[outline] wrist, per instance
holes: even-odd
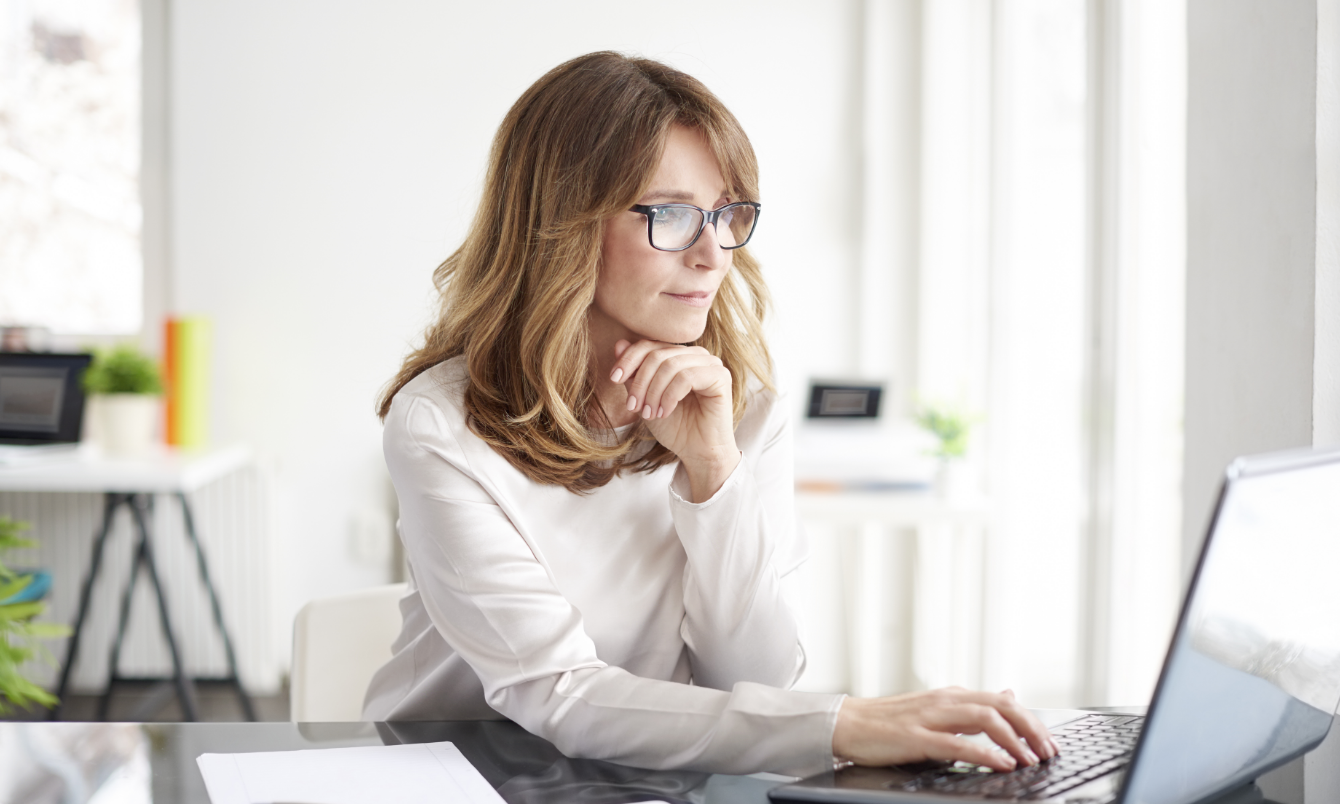
[[[691,502],[695,504],[705,502],[717,493],[737,467],[742,457],[741,452],[732,444],[729,448],[718,448],[716,454],[688,459],[680,458],[688,480]]]
[[[866,700],[846,696],[840,705],[835,723],[832,741],[832,752],[836,762],[850,762],[852,757],[858,754],[859,735],[861,731],[860,722],[864,714],[863,710]]]

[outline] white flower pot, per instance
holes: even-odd
[[[97,400],[100,422],[98,427],[99,443],[103,451],[110,456],[137,456],[149,452],[154,445],[160,398],[156,396],[140,394],[103,394]]]
[[[951,500],[961,500],[974,496],[976,491],[976,479],[973,474],[971,466],[961,459],[947,458],[942,458],[939,463],[935,480],[935,490],[941,498]]]

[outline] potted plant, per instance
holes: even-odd
[[[140,455],[149,450],[154,441],[154,431],[159,409],[159,398],[163,388],[157,364],[133,346],[121,345],[108,350],[98,350],[83,377],[84,390],[96,397],[96,413],[100,444],[109,455]]]
[[[70,630],[61,624],[33,622],[44,610],[46,605],[39,600],[46,590],[37,588],[43,580],[49,585],[49,576],[40,572],[16,572],[0,561],[0,715],[9,715],[17,708],[26,708],[32,704],[38,704],[49,708],[59,702],[56,697],[21,674],[20,669],[28,660],[38,655],[54,665],[54,660],[48,651],[35,640],[67,636]],[[0,515],[0,551],[34,546],[35,542],[18,536],[29,525]]]
[[[916,423],[935,438],[937,446],[929,452],[939,460],[936,481],[937,491],[944,497],[962,497],[971,490],[971,480],[965,460],[968,437],[972,423],[971,418],[960,411],[946,407],[925,405],[916,413]]]

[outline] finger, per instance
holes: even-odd
[[[927,726],[938,730],[968,733],[984,733],[995,743],[1024,765],[1030,766],[1038,764],[1040,757],[1028,747],[998,710],[988,705],[975,703],[962,703],[935,709],[927,719]]]
[[[630,378],[643,356],[647,353],[649,345],[656,342],[641,340],[635,343],[631,343],[623,338],[615,343],[615,353],[616,359],[610,375],[611,381],[617,383],[625,381]]]
[[[618,383],[630,379],[646,355],[658,350],[669,349],[680,352],[712,356],[705,348],[698,346],[685,347],[675,344],[647,339],[642,339],[635,343],[631,343],[625,339],[619,339],[615,345],[616,362],[611,371],[611,381]]]
[[[1000,693],[1006,700],[997,708],[1020,736],[1024,738],[1037,754],[1044,758],[1049,759],[1059,754],[1059,748],[1041,720],[1031,711],[1018,702],[1012,689]]]
[[[634,410],[642,395],[642,390],[645,384],[635,387],[631,385],[647,357],[659,349],[674,346],[655,341],[643,339],[619,349],[616,342],[616,352],[618,356],[610,375],[611,382],[624,383],[630,392],[628,410]]]
[[[661,411],[660,416],[669,416],[676,410],[685,397],[693,391],[693,381],[690,377],[688,372],[681,372],[672,379],[661,395]]]
[[[1008,721],[1015,733],[1024,739],[1035,753],[1040,757],[1049,759],[1057,755],[1059,750],[1047,729],[1036,715],[1019,703],[1011,690],[1000,693],[994,693],[963,690],[956,697],[965,702],[981,704],[994,708]]]
[[[1001,772],[1012,772],[1018,765],[1015,758],[1004,752],[966,739],[959,735],[927,730],[919,737],[925,751],[927,758],[950,762],[960,760],[986,766]]]
[[[629,379],[624,382],[629,394],[628,410],[640,412],[643,418],[651,418],[657,409],[648,403],[648,391],[654,379],[665,362],[670,359],[679,347],[670,346],[662,348],[653,348],[644,355]]]
[[[624,356],[631,345],[629,341],[620,338],[615,345],[615,353],[616,361],[614,366],[611,371],[610,378],[612,382],[618,383],[627,377],[629,373],[625,365],[620,363],[620,358]]]
[[[703,359],[701,356],[682,352],[664,355],[657,365],[655,371],[646,378],[647,382],[644,392],[644,412],[649,410],[651,415],[644,415],[644,418],[659,418],[664,405],[663,396],[665,390],[676,377]],[[643,372],[650,368],[645,360]]]
[[[661,418],[673,411],[673,405],[681,400],[688,392],[696,390],[706,391],[715,384],[715,378],[699,370],[715,368],[720,361],[713,356],[689,352],[668,355],[660,364],[645,393],[645,404],[651,408],[653,418]],[[676,389],[674,394],[667,393],[672,386]]]
[[[702,398],[716,398],[722,396],[722,389],[730,387],[730,373],[724,367],[713,364],[708,364],[687,369],[677,374],[661,395],[662,417],[671,415],[690,394],[697,394]]]

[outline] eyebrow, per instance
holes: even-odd
[[[652,199],[662,199],[677,202],[691,202],[694,197],[692,193],[681,190],[654,190],[643,195],[640,200],[644,203]]]

